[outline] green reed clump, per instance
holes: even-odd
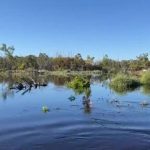
[[[73,80],[67,83],[68,87],[75,89],[82,88],[86,88],[90,87],[90,81],[86,78],[78,76],[76,76]]]
[[[73,89],[76,93],[80,94],[84,92],[86,92],[84,91],[88,88],[90,88],[90,79],[89,79],[86,77],[76,76],[73,80],[67,83],[67,85],[68,87]]]
[[[117,76],[113,78],[109,85],[114,89],[118,91],[122,91],[126,90],[133,89],[137,88],[140,84],[140,82],[135,78],[128,75],[121,74],[117,74],[119,75],[115,75]]]
[[[141,77],[140,80],[141,84],[146,85],[150,85],[150,71],[146,71],[148,72],[144,72]]]

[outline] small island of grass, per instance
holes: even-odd
[[[134,89],[141,85],[140,81],[137,79],[128,75],[120,74],[119,74],[115,76],[111,81],[109,85],[110,85],[110,88],[111,86],[114,90],[118,91],[122,91]]]

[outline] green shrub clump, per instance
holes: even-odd
[[[88,88],[90,87],[90,81],[86,78],[78,76],[76,76],[72,81],[67,84],[69,88],[77,89]]]
[[[146,85],[150,85],[150,71],[146,71],[148,72],[144,72],[141,77],[140,82],[141,80],[141,84]]]
[[[86,95],[90,95],[90,79],[86,78],[88,77],[76,76],[73,80],[67,83],[67,86],[72,89],[73,89],[76,94],[80,94],[85,93]]]
[[[119,74],[115,77],[114,77],[110,83],[110,86],[115,89],[119,91],[133,89],[139,86],[140,84],[140,82],[136,79],[127,75]]]

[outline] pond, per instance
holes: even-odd
[[[70,81],[70,78],[56,77],[52,76],[47,78],[48,86],[44,87],[38,87],[37,89],[33,89],[27,92],[8,89],[13,83],[10,81],[1,81],[0,88],[0,150],[56,150],[60,149],[65,150],[67,149],[76,150],[133,150],[133,148],[137,150],[144,150],[149,149],[150,145],[150,105],[148,105],[150,101],[150,90],[146,87],[140,87],[133,91],[129,91],[118,93],[111,89],[109,87],[106,82],[102,82],[97,78],[92,78],[91,81],[90,90],[88,95],[84,92],[77,93],[72,89],[69,88],[65,85],[66,81]],[[43,107],[48,108],[48,111],[43,111]],[[146,106],[141,104],[146,101]]]

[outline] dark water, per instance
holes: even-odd
[[[50,78],[49,81],[48,86],[34,89],[23,95],[21,91],[12,90],[8,90],[9,82],[2,82],[0,85],[0,138],[0,150],[68,150],[66,149],[77,150],[150,150],[150,105],[142,106],[140,102],[145,101],[150,102],[150,91],[141,87],[134,91],[121,94],[116,93],[107,86],[97,81],[92,82],[91,87],[91,95],[89,98],[87,104],[83,99],[84,93],[76,96],[72,89],[68,89],[64,84],[65,80],[61,78]],[[45,114],[42,110],[43,106],[46,106],[51,110]],[[76,99],[71,101],[67,98],[72,95],[75,95]]]

